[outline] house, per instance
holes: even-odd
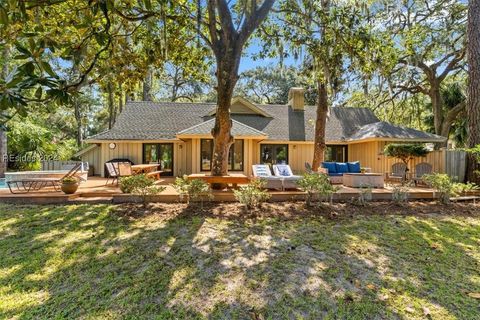
[[[114,159],[128,159],[135,163],[161,163],[162,175],[173,176],[210,171],[213,145],[212,137],[210,133],[214,125],[216,107],[215,103],[194,103],[148,102],[128,102],[111,130],[89,137],[86,141],[91,145],[77,154],[84,161],[88,161],[93,168],[96,175],[104,175],[104,162]],[[232,100],[231,113],[233,124],[232,133],[235,139],[229,157],[229,170],[251,175],[252,164],[267,163],[287,162],[295,172],[303,172],[305,162],[311,162],[313,157],[314,126],[316,115],[316,106],[304,106],[304,91],[300,88],[291,88],[289,94],[289,105],[258,105],[238,96]],[[359,108],[335,107],[331,109],[327,123],[326,136],[327,145],[326,160],[331,161],[360,161],[363,166],[370,167],[374,170],[386,170],[385,165],[379,166],[385,144],[389,142],[427,142],[432,143],[446,141],[443,137],[409,128],[402,127],[380,121],[369,108]]]

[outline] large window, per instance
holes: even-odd
[[[143,144],[143,163],[149,164],[158,163],[160,164],[160,170],[163,171],[162,175],[169,176],[173,175],[173,143],[160,143],[158,144]]]
[[[261,163],[266,164],[288,164],[288,144],[261,144],[260,149]]]
[[[325,154],[325,161],[330,162],[347,162],[348,158],[347,152],[348,148],[346,145],[327,145],[326,151]]]
[[[244,155],[244,140],[235,140],[234,144],[230,148],[228,159],[228,171],[243,171]],[[213,151],[213,139],[201,139],[201,161],[200,165],[202,171],[210,171]]]

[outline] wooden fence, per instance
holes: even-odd
[[[463,182],[465,180],[466,172],[467,159],[466,152],[461,150],[445,150],[445,173],[452,177],[457,181]]]
[[[409,166],[410,172],[414,172],[417,164],[424,162],[431,164],[433,173],[446,173],[456,181],[464,181],[466,172],[466,152],[461,150],[447,150],[443,149],[441,150],[435,150],[429,153],[424,157],[417,157],[410,161]],[[384,172],[390,172],[392,165],[398,161],[398,159],[387,157],[382,155],[380,157],[382,161],[380,161],[383,165]]]

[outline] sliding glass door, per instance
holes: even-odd
[[[148,164],[153,163],[159,163],[160,170],[163,171],[161,176],[173,176],[173,143],[156,143],[154,144],[143,144],[143,162]]]

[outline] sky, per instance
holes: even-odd
[[[239,72],[240,73],[250,69],[253,69],[259,66],[267,66],[272,65],[274,66],[279,63],[279,58],[265,58],[254,60],[253,56],[261,51],[261,46],[262,44],[258,41],[254,40],[250,46],[244,50],[244,53],[242,57]],[[286,66],[299,66],[300,62],[291,57],[284,58],[283,64]]]

